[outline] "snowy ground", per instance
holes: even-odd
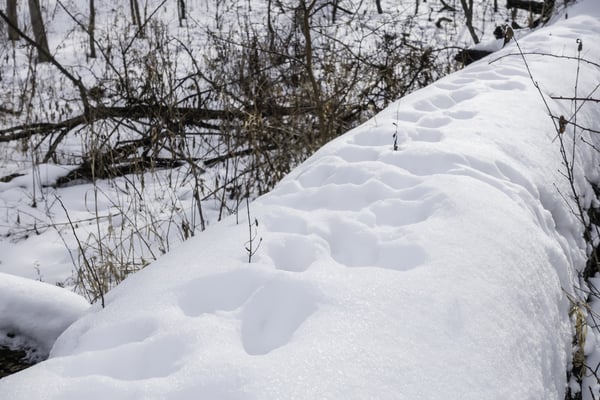
[[[568,194],[553,125],[520,57],[511,55],[492,63],[481,61],[395,103],[368,122],[326,146],[281,182],[274,191],[250,204],[250,228],[244,213],[222,221],[131,277],[107,295],[105,310],[96,304],[57,339],[49,360],[0,381],[0,392],[6,399],[280,399],[284,398],[471,399],[563,399],[572,333],[565,291],[572,294],[576,270],[583,267],[585,251],[577,223],[559,193]],[[569,8],[569,17],[519,39],[524,51],[577,56],[576,38],[583,41],[582,57],[599,62],[600,6],[588,0]],[[530,70],[545,95],[573,95],[576,61],[527,55]],[[587,95],[598,88],[600,69],[582,64],[578,89]],[[589,147],[577,146],[576,174],[599,163]],[[598,119],[597,106],[583,105],[577,120],[590,126]],[[569,103],[549,101],[554,113],[569,115]],[[251,263],[245,249],[256,232]],[[492,58],[517,51],[513,43]]]

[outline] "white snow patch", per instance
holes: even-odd
[[[42,357],[47,356],[56,340],[64,330],[88,310],[89,304],[84,298],[68,290],[44,283],[11,275],[0,273],[0,345],[4,342],[16,342],[6,335],[13,336],[25,343],[38,349]]]

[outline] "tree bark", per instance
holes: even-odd
[[[137,25],[139,28],[139,36],[141,37],[145,37],[144,23],[141,19],[139,4],[138,0],[130,0],[131,9],[132,15],[132,23],[133,25]]]
[[[40,5],[38,0],[28,0],[32,30],[34,35],[34,39],[39,48],[43,49],[45,51],[38,51],[38,62],[50,62],[49,54],[49,50],[47,38],[42,17]]]
[[[455,60],[460,62],[464,64],[464,65],[468,65],[482,58],[483,58],[492,53],[491,51],[485,50],[468,49],[464,49],[459,52],[454,58]]]
[[[11,22],[14,26],[18,26],[17,7],[17,0],[7,0],[7,7],[6,11],[7,15]],[[9,25],[8,30],[8,36],[9,40],[13,41],[17,41],[20,37],[17,31]]]
[[[545,6],[545,2],[532,1],[522,0],[507,0],[506,8],[516,8],[526,10],[536,14],[541,14],[543,11]]]
[[[138,21],[136,18],[137,14],[136,13],[135,0],[130,0],[130,6],[132,22],[132,25],[138,25]]]
[[[327,120],[322,94],[321,87],[315,75],[313,63],[313,51],[310,19],[312,11],[316,3],[316,0],[311,0],[310,4],[306,4],[306,0],[300,0],[300,10],[302,13],[301,28],[305,43],[305,70],[307,74],[309,82],[311,86],[312,101],[317,111],[318,116],[319,134],[321,139],[328,137]]]
[[[465,15],[465,19],[466,19],[465,23],[470,34],[475,44],[477,44],[480,42],[478,37],[474,29],[473,24],[472,18],[473,12],[473,0],[468,0],[469,2],[467,5],[467,0],[461,0],[461,4]]]
[[[89,58],[96,58],[95,39],[95,7],[94,0],[89,0],[89,22],[88,26],[89,42],[90,49]]]
[[[383,10],[381,5],[381,1],[379,0],[375,0],[376,5],[378,14],[383,14]]]
[[[186,20],[186,5],[185,0],[177,0],[178,6],[178,10],[179,22],[180,26],[183,26],[183,20]]]

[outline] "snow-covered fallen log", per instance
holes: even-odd
[[[571,353],[572,333],[567,294],[573,293],[576,271],[586,263],[582,231],[564,199],[569,193],[552,121],[520,56],[507,56],[493,63],[479,62],[397,102],[368,122],[329,144],[287,177],[271,193],[250,204],[250,222],[244,212],[214,226],[120,285],[106,297],[106,308],[82,317],[57,340],[49,360],[0,381],[0,394],[11,399],[367,399],[563,399]],[[599,62],[600,8],[590,0],[571,7],[568,16],[519,40],[524,52],[577,55],[576,38],[584,42],[583,56]],[[572,95],[577,65],[573,60],[526,55],[529,69],[545,95]],[[589,94],[597,87],[600,71],[587,64],[580,67],[578,91]],[[578,145],[574,169],[579,176],[598,163],[591,148]],[[577,120],[591,124],[598,120],[597,108],[583,106]],[[569,114],[569,105],[549,101],[554,112]],[[584,199],[591,201],[582,179],[576,182]],[[517,52],[513,43],[499,52],[498,57]]]

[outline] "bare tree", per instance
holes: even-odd
[[[142,23],[141,19],[140,14],[139,4],[137,0],[130,0],[130,4],[132,20],[132,24],[135,25],[141,25]]]
[[[178,12],[179,22],[180,26],[183,26],[183,20],[187,19],[186,18],[186,5],[185,0],[177,0],[178,6]]]
[[[141,18],[140,9],[138,0],[130,0],[130,4],[132,19],[132,24],[138,26],[138,33],[140,37],[145,37],[144,23]]]
[[[381,13],[382,15],[383,11],[381,4],[381,1],[379,0],[375,0],[376,5],[377,9],[377,11],[380,15]],[[417,2],[418,4],[418,0],[417,0]]]
[[[14,26],[18,26],[17,11],[17,0],[7,0],[7,15],[11,22]],[[9,40],[14,41],[19,40],[20,37],[15,29],[10,26],[8,28],[8,36]]]
[[[48,43],[43,21],[40,7],[39,0],[28,0],[30,14],[30,18],[35,41],[38,47],[38,62],[50,62],[49,51]]]
[[[465,0],[461,0],[461,4],[465,15],[465,23],[470,34],[475,44],[479,44],[479,39],[474,29],[472,15],[473,17],[473,0]],[[468,1],[468,5],[467,2]]]
[[[95,37],[95,7],[94,0],[89,0],[89,20],[88,27],[89,43],[90,49],[89,58],[96,58]]]
[[[326,106],[323,100],[322,90],[316,75],[313,60],[313,49],[311,29],[311,15],[317,3],[316,0],[312,0],[307,4],[306,0],[301,0],[299,9],[301,20],[301,29],[304,40],[305,58],[305,68],[311,88],[312,100],[317,110],[319,125],[319,131],[320,137],[327,137],[327,123]]]

